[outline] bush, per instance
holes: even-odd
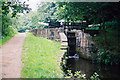
[[[1,39],[0,42],[0,47],[13,37],[16,33],[17,35],[17,30],[12,26],[7,27],[9,28],[5,28],[3,32],[5,33],[1,35],[0,38]]]
[[[111,21],[107,22],[105,22],[106,29],[110,29],[108,28],[114,29],[118,29],[119,25],[118,22],[113,20],[114,21],[109,22]]]
[[[110,65],[115,64],[120,64],[120,59],[119,61],[120,55],[120,48],[119,50],[120,44],[120,39],[119,34],[120,36],[119,30],[119,26],[120,24],[116,21],[113,21],[109,22],[105,22],[106,30],[106,48],[104,45],[104,39],[103,38],[104,34],[102,32],[98,35],[93,37],[96,43],[97,47],[99,47],[99,53],[98,51],[99,57],[97,59],[98,62],[101,62],[105,64],[112,64]],[[104,51],[105,50],[107,51]]]
[[[74,80],[78,80],[76,79],[83,80],[100,80],[99,76],[95,71],[94,74],[89,78],[91,79],[87,79],[86,74],[82,74],[81,71],[77,71],[73,74],[71,70],[67,70],[67,75],[66,73],[65,78],[72,78]]]
[[[104,50],[100,50],[99,53],[99,57],[97,59],[98,62],[101,63],[99,62],[110,65],[115,64],[120,64],[120,59],[119,61],[120,57],[120,54],[116,53],[117,54],[113,53],[111,53],[108,49],[105,53]]]
[[[5,33],[1,35],[5,36],[12,36],[17,33],[17,30],[12,26],[8,26],[10,27],[6,28],[2,31]]]

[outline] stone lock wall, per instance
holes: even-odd
[[[59,40],[60,38],[59,33],[64,31],[63,28],[48,28],[44,29],[34,29],[30,31],[32,34],[36,36],[45,38],[50,39],[52,40],[57,39]]]
[[[92,56],[91,51],[90,49],[92,44],[94,44],[94,43],[91,36],[89,36],[91,35],[83,32],[84,31],[78,30],[76,32],[76,44],[77,52],[81,54],[79,55],[84,58],[88,58],[87,59],[91,56]]]
[[[89,35],[91,34],[83,33],[85,32],[81,30],[77,30],[75,31],[76,41],[76,52],[80,54],[80,56],[84,58],[89,59],[90,56],[92,56],[90,48],[91,48],[92,44],[94,44],[94,43],[91,36]],[[60,35],[59,34],[60,32],[64,32],[64,29],[62,28],[51,28],[47,29],[34,29],[30,31],[32,33],[36,36],[45,38],[53,40],[58,39],[56,40],[60,40]]]

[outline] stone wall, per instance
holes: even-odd
[[[93,55],[91,51],[92,44],[93,45],[95,45],[92,39],[92,35],[91,37],[90,34],[84,33],[85,32],[81,30],[77,30],[76,32],[75,30],[76,42],[76,52],[80,54],[81,57],[88,59],[92,56],[93,58]],[[51,28],[47,29],[34,29],[30,31],[32,33],[36,36],[45,38],[53,40],[60,40],[60,35],[59,34],[60,32],[64,32],[64,29],[62,28]]]
[[[52,40],[57,39],[59,40],[60,38],[59,34],[60,32],[64,32],[63,28],[47,28],[45,29],[34,29],[30,31],[32,33],[36,36],[45,38],[50,39]]]
[[[77,52],[80,53],[80,56],[88,59],[91,55],[92,56],[90,48],[91,48],[91,46],[95,43],[92,41],[92,37],[90,36],[91,35],[83,32],[84,31],[78,30],[76,32],[76,44]]]

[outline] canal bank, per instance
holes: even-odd
[[[80,71],[81,74],[85,74],[87,79],[92,79],[89,77],[93,76],[94,73],[97,73],[98,74],[100,79],[102,80],[106,80],[110,79],[119,80],[120,73],[119,70],[120,65],[114,65],[110,66],[112,65],[107,65],[101,64],[93,63],[90,61],[83,58],[78,58],[80,59],[76,58],[68,58],[67,53],[65,53],[62,59],[62,61],[61,65],[64,72],[65,73],[64,76],[68,75],[68,70],[71,70],[71,73],[74,74],[79,71]]]
[[[24,42],[23,48],[22,61],[23,65],[21,73],[21,78],[63,78],[63,71],[61,69],[60,65],[59,65],[61,60],[62,52],[60,49],[61,44],[62,43],[53,41],[43,38],[37,37],[30,33],[27,33],[27,35]]]
[[[67,33],[68,41],[68,47],[67,51],[68,50],[64,57],[66,59],[63,59],[63,69],[66,74],[67,74],[67,70],[71,70],[71,71],[73,74],[77,72],[78,71],[79,71],[83,74],[86,74],[86,77],[89,78],[96,72],[99,75],[100,79],[106,80],[107,79],[119,79],[120,74],[119,69],[120,65],[106,65],[102,63],[97,63],[96,59],[99,55],[98,54],[99,49],[97,48],[95,43],[94,42],[92,38],[93,37],[88,34],[84,33],[81,31],[71,31],[69,34],[69,32]],[[75,56],[76,54],[79,55],[79,58]],[[76,49],[74,49],[75,45],[76,47]],[[73,45],[74,47],[72,47]],[[72,58],[71,56],[72,54]]]
[[[67,53],[64,54],[62,59],[60,60],[62,60],[61,65],[63,70],[65,74],[64,75],[68,74],[67,73],[67,70],[72,70],[70,71],[74,74],[76,71],[80,71],[82,74],[86,74],[86,77],[89,78],[93,75],[94,72],[97,72],[99,75],[101,79],[110,79],[112,78],[117,79],[115,78],[119,79],[119,75],[120,75],[119,71],[118,71],[120,66],[118,65],[113,66],[101,64],[92,63],[91,61],[95,59],[97,57],[96,50],[97,50],[93,41],[92,42],[92,37],[88,34],[85,33],[80,30],[79,30],[72,32],[75,34],[73,35],[72,36],[70,31],[70,38],[68,35],[68,42]],[[53,39],[58,39],[60,42],[60,38],[59,33],[62,32],[63,34],[63,30],[58,29],[56,30],[52,29],[48,30],[43,29],[41,30],[36,30],[37,32],[36,32],[39,37],[44,37],[52,40]],[[78,56],[80,57],[76,59],[75,53],[76,54],[80,55]],[[43,33],[41,34],[38,34],[38,32],[41,33],[39,32]],[[43,35],[42,35],[44,32],[46,33]],[[45,34],[47,35],[48,37],[45,36]],[[57,30],[57,34],[56,32]],[[47,34],[48,33],[50,34]],[[69,40],[70,39],[72,40]]]

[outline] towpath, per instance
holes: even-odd
[[[1,49],[0,47],[0,52],[3,52],[1,54],[2,58],[2,62],[1,60],[0,65],[2,65],[2,78],[20,78],[20,74],[22,65],[21,58],[22,52],[22,48],[24,40],[24,39],[26,35],[25,33],[19,33],[17,34],[10,40],[4,45],[3,45]]]

